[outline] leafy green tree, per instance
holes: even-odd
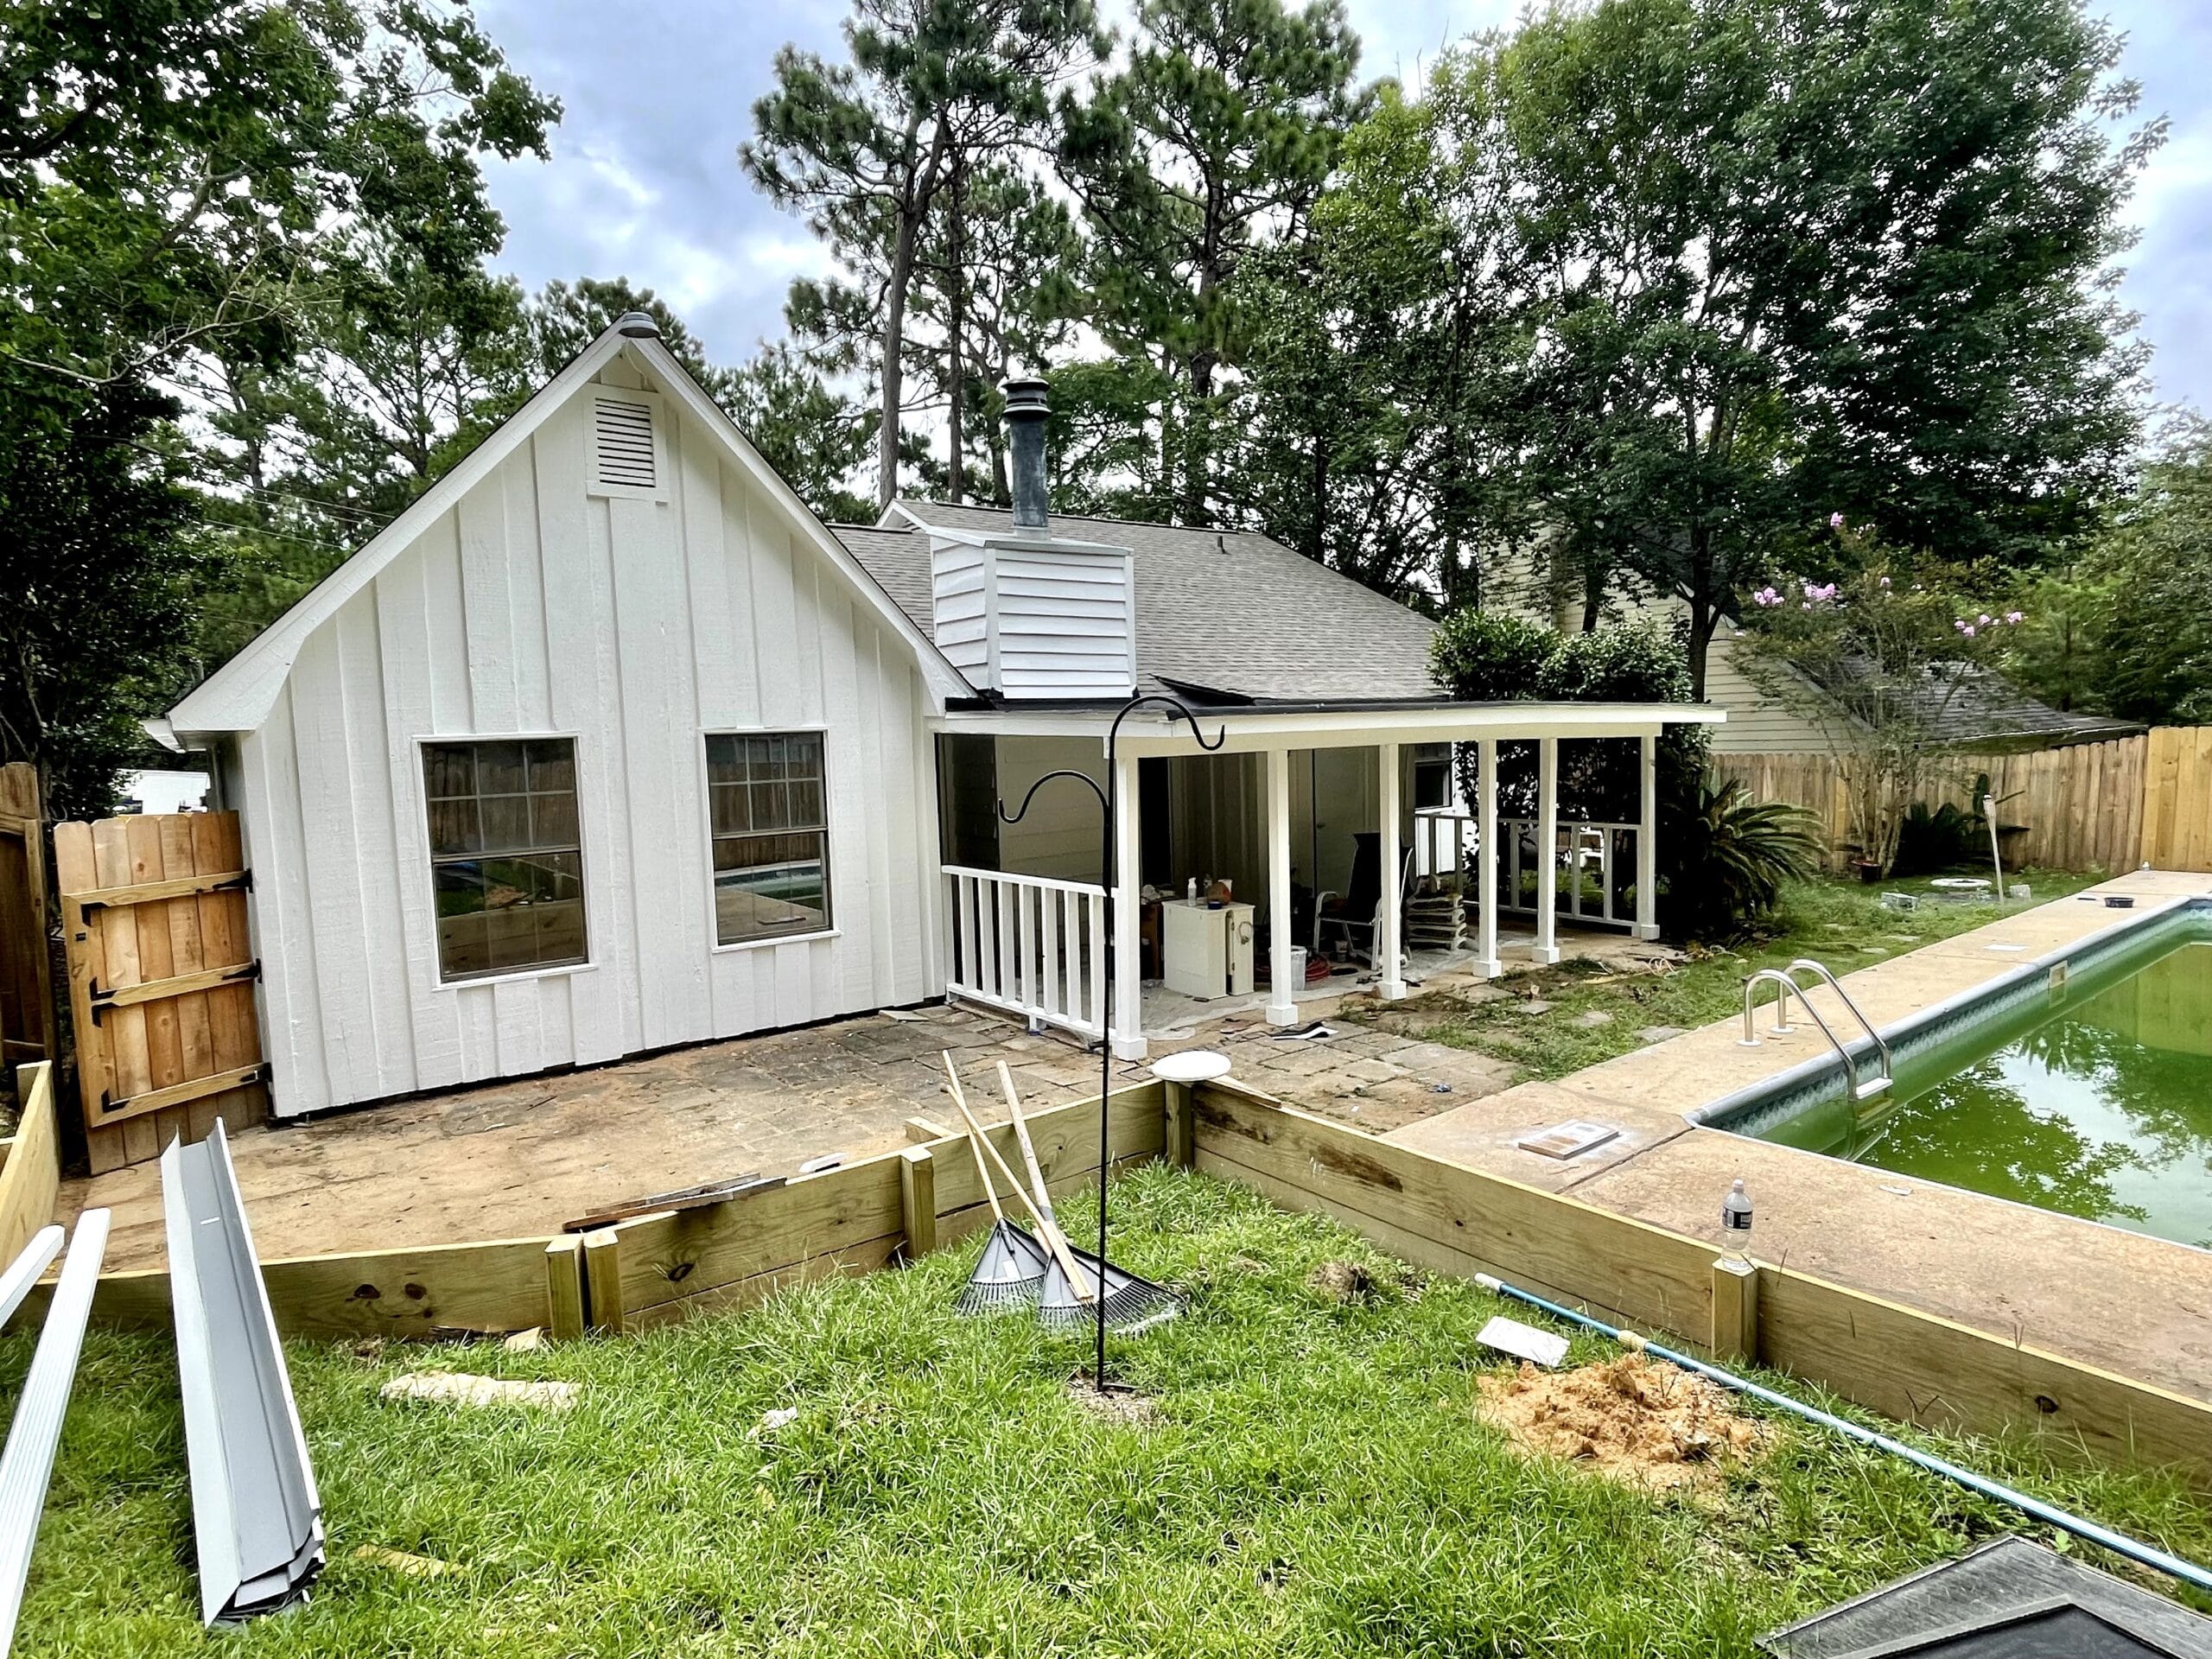
[[[1972,572],[1931,559],[1897,555],[1862,529],[1840,524],[1834,530],[1844,574],[1827,583],[1790,577],[1753,591],[1733,662],[1762,693],[1821,731],[1837,762],[1851,810],[1851,836],[1863,860],[1888,874],[1908,811],[1944,773],[1955,709],[1974,704],[2002,661],[2025,614],[1979,601]]]
[[[1706,645],[1719,619],[1776,546],[1804,541],[1830,510],[1959,559],[2035,560],[2090,524],[2133,435],[2131,395],[2139,358],[2105,279],[2126,237],[2118,213],[2159,126],[2113,138],[2136,97],[2113,78],[2120,38],[2071,0],[1982,0],[1960,10],[1887,0],[1605,0],[1537,16],[1489,62],[1464,71],[1496,75],[1525,207],[1520,224],[1533,267],[1550,271],[1532,316],[1532,376],[1549,429],[1534,453],[1533,484],[1565,525],[1688,603],[1692,678],[1701,693]]]
[[[2107,713],[2148,722],[2199,723],[2212,721],[2212,422],[2191,415],[2172,423],[2155,461],[2145,467],[2139,492],[2117,510],[2112,526],[2086,556],[2077,594],[2088,615],[2094,703]]]
[[[132,718],[179,690],[193,667],[193,613],[233,590],[232,569],[281,589],[289,581],[258,556],[320,537],[272,528],[300,505],[270,493],[282,443],[270,436],[311,407],[291,369],[370,299],[371,251],[391,252],[394,270],[467,287],[499,226],[481,190],[480,156],[538,149],[557,109],[510,72],[463,7],[239,4],[206,0],[117,8],[0,0],[0,474],[11,480],[0,538],[60,563],[16,566],[0,603],[71,630],[81,660],[63,664],[25,642],[4,665],[8,757],[38,760],[73,810],[99,810],[101,776],[127,753]],[[195,506],[176,493],[193,470],[219,491]],[[44,495],[55,503],[52,525],[29,521]],[[188,450],[177,422],[215,442]],[[211,538],[201,518],[245,531]]]
[[[1239,507],[1285,543],[1386,593],[1418,605],[1435,597],[1448,609],[1478,599],[1478,547],[1526,536],[1514,487],[1515,432],[1533,413],[1499,370],[1521,351],[1503,179],[1493,152],[1471,151],[1459,138],[1484,123],[1459,103],[1485,90],[1441,79],[1425,99],[1408,99],[1386,83],[1374,114],[1346,134],[1337,176],[1313,209],[1306,235],[1248,257],[1236,278],[1234,303],[1244,341],[1230,490]]]
[[[1359,46],[1338,0],[1318,0],[1294,12],[1278,0],[1139,0],[1136,34],[1125,67],[1098,82],[1087,98],[1065,95],[1058,108],[1060,175],[1079,200],[1094,242],[1092,322],[1116,355],[1173,375],[1177,395],[1155,412],[1178,523],[1203,525],[1214,521],[1218,373],[1242,353],[1233,278],[1249,251],[1295,234],[1335,163],[1339,135],[1363,107],[1354,86]]]
[[[761,454],[817,515],[830,522],[868,523],[875,517],[869,501],[854,492],[849,484],[874,448],[876,414],[853,404],[830,387],[788,344],[766,345],[748,363],[719,378],[716,396]]]
[[[869,355],[879,392],[877,503],[887,507],[898,493],[910,307],[928,230],[956,176],[1007,149],[1045,121],[1053,86],[1084,69],[1107,48],[1090,0],[857,0],[843,30],[850,60],[838,63],[787,45],[776,56],[776,87],[753,105],[754,136],[739,149],[743,168],[772,200],[798,212],[847,265],[850,280],[800,290],[795,325],[832,319],[848,341],[861,338],[863,317],[873,321]]]

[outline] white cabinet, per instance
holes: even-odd
[[[1255,911],[1251,905],[1229,904],[1217,909],[1185,899],[1163,903],[1161,939],[1164,981],[1168,988],[1196,998],[1249,995],[1253,991]]]

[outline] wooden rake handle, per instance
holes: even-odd
[[[950,1090],[956,1104],[966,1123],[970,1147],[988,1203],[996,1221],[1002,1222],[1006,1219],[984,1154],[988,1147],[969,1109],[952,1058],[949,1051],[940,1051],[948,1076]]]
[[[1011,1119],[1034,1191],[1033,1213],[1038,1215],[1040,1229],[1047,1232],[1065,1268],[1079,1287],[1080,1281],[1076,1279],[1071,1251],[1058,1226],[1047,1189],[1007,1065],[1000,1060],[997,1069],[1003,1093],[1011,1114]]]

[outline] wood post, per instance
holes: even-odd
[[[1637,838],[1635,936],[1641,940],[1655,940],[1660,936],[1656,918],[1657,855],[1657,808],[1656,736],[1646,735],[1639,739],[1639,821]]]
[[[1484,980],[1500,978],[1503,969],[1498,957],[1497,831],[1497,741],[1484,737],[1478,742],[1479,766],[1477,842],[1478,913],[1478,957],[1471,969]]]
[[[955,1132],[944,1125],[923,1116],[916,1116],[903,1120],[902,1129],[909,1141],[918,1144],[953,1138]]]
[[[906,1237],[905,1255],[910,1262],[934,1250],[938,1244],[936,1173],[932,1152],[928,1147],[917,1145],[904,1148],[899,1154],[899,1181],[902,1224]]]
[[[1295,944],[1291,919],[1292,900],[1289,818],[1289,753],[1281,748],[1265,752],[1265,814],[1270,940],[1270,990],[1267,1014],[1271,1024],[1285,1027],[1297,1023],[1291,954]]]
[[[1535,897],[1535,939],[1530,949],[1530,958],[1539,964],[1550,965],[1560,961],[1560,952],[1555,940],[1560,864],[1558,844],[1558,739],[1548,736],[1539,739],[1538,817],[1535,831],[1537,883]],[[1578,880],[1580,866],[1573,866]]]
[[[1408,995],[1402,963],[1404,895],[1402,841],[1400,746],[1393,741],[1377,745],[1381,876],[1381,901],[1374,938],[1379,995],[1385,1001],[1403,1000]]]
[[[1758,1357],[1758,1276],[1756,1266],[1742,1257],[1723,1257],[1713,1262],[1710,1351],[1718,1357],[1755,1363]]]
[[[548,1336],[556,1340],[580,1339],[586,1332],[585,1298],[581,1237],[565,1234],[549,1241],[545,1254],[546,1284],[548,1305],[545,1325]]]
[[[1196,1145],[1193,1092],[1188,1084],[1170,1081],[1164,1083],[1165,1132],[1163,1158],[1168,1166],[1189,1170],[1195,1166]]]
[[[582,1236],[583,1281],[587,1328],[591,1334],[618,1335],[625,1329],[625,1312],[620,1267],[620,1230],[610,1227]]]

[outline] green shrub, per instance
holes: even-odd
[[[1686,941],[1724,938],[1741,933],[1772,912],[1786,880],[1811,877],[1818,869],[1821,851],[1815,817],[1802,809],[1785,803],[1754,801],[1743,782],[1706,773],[1688,795],[1661,801],[1660,850],[1669,875],[1661,911],[1667,932]]]
[[[1914,802],[1901,821],[1897,849],[1890,873],[1895,878],[1939,874],[1986,857],[1985,822],[1978,812],[1969,812],[1948,801],[1931,810],[1925,802]]]
[[[1432,645],[1432,677],[1457,699],[1478,702],[1526,700],[1540,696],[1539,682],[1560,645],[1560,637],[1548,627],[1503,613],[1468,609],[1452,613],[1441,620]]]

